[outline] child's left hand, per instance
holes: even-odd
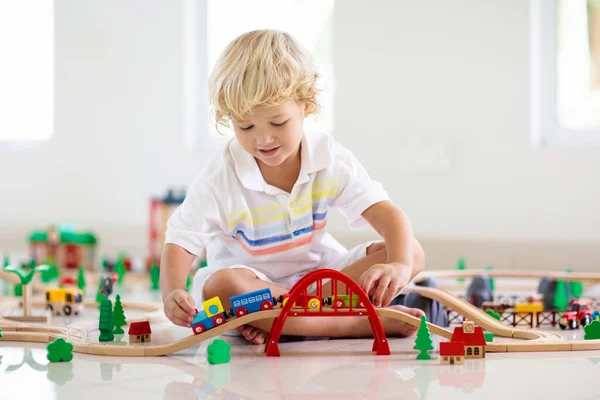
[[[374,295],[373,304],[379,307],[381,306],[386,307],[392,301],[399,291],[405,287],[410,281],[412,266],[401,263],[391,263],[387,264],[376,264],[363,273],[357,282],[369,296]]]

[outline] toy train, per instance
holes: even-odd
[[[69,316],[73,313],[78,316],[83,310],[83,291],[75,288],[64,288],[60,287],[58,288],[48,288],[45,290],[46,298],[46,309],[50,310],[55,315],[61,315],[63,312],[65,316]]]
[[[282,306],[286,304],[290,294],[281,295],[276,298],[272,296],[270,289],[268,288],[230,297],[230,301],[232,306],[230,310],[224,310],[219,297],[214,297],[203,302],[203,310],[197,311],[191,325],[193,333],[197,335],[211,329],[224,323],[231,317],[241,317],[250,313],[271,309],[278,304]],[[301,295],[293,307],[305,307],[310,310],[319,310],[320,306],[333,306],[338,309],[350,307],[350,300],[353,308],[364,308],[364,303],[358,299],[358,295],[352,295],[352,299],[347,295],[330,296],[322,299],[313,296]],[[373,301],[372,297],[368,297],[370,301]]]

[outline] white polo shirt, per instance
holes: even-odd
[[[292,191],[288,193],[265,182],[253,156],[245,151],[234,137],[209,163],[188,189],[187,196],[168,221],[165,243],[176,244],[199,257],[206,248],[208,267],[213,270],[241,264],[258,270],[274,281],[296,274],[303,274],[317,268],[326,267],[348,251],[325,231],[329,207],[338,208],[348,221],[352,230],[368,225],[361,215],[371,205],[390,198],[380,184],[372,180],[353,154],[325,134],[305,134],[301,142],[301,170]]]

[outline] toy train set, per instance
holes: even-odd
[[[203,311],[196,310],[196,314],[191,325],[193,333],[197,335],[222,324],[234,317],[241,317],[248,314],[264,310],[268,310],[278,305],[282,307],[286,304],[289,297],[289,293],[276,297],[272,297],[271,289],[267,288],[230,297],[230,302],[232,306],[229,310],[225,310],[218,296],[206,300],[202,303]],[[298,301],[292,306],[305,308],[309,310],[317,311],[324,306],[328,306],[334,309],[355,308],[364,308],[364,305],[357,295],[342,295],[330,296],[320,299],[316,297],[307,295],[300,295]],[[370,301],[373,301],[372,297],[368,297]]]

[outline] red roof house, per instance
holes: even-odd
[[[485,358],[485,351],[486,341],[481,327],[475,326],[473,321],[464,321],[462,327],[455,327],[451,340],[451,342],[463,342],[464,344],[466,354],[466,358]]]
[[[465,348],[465,342],[440,342],[440,358],[442,364],[464,364]]]
[[[129,335],[129,343],[138,343],[151,342],[151,330],[150,326],[149,321],[144,321],[138,322],[131,323],[128,333]]]

